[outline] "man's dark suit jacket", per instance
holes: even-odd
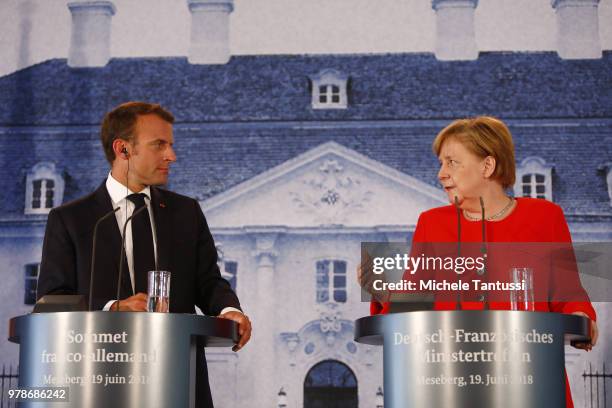
[[[196,304],[206,315],[217,316],[225,306],[241,309],[238,299],[227,281],[221,277],[217,262],[217,254],[212,236],[197,200],[151,186],[151,205],[155,222],[159,269],[171,272],[170,312],[194,313]],[[88,295],[90,280],[90,264],[92,249],[93,228],[98,219],[112,210],[112,203],[104,182],[96,191],[89,195],[51,210],[48,217],[39,276],[37,298],[50,294],[77,294]],[[121,241],[121,234],[114,214],[102,222],[98,228],[97,248],[93,292],[93,308],[100,311],[109,300],[116,299]],[[133,295],[127,267],[124,259],[121,299]],[[204,399],[211,402],[200,406],[212,406],[206,377],[204,394]]]

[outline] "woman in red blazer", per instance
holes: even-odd
[[[433,142],[433,150],[440,162],[438,178],[448,196],[450,205],[425,211],[420,215],[413,238],[413,251],[415,243],[472,242],[480,243],[486,235],[486,243],[571,243],[571,236],[561,208],[554,203],[541,199],[511,197],[505,191],[515,183],[515,168],[514,147],[510,131],[504,123],[491,117],[456,120],[440,132]],[[535,310],[577,314],[590,318],[592,322],[591,343],[577,346],[589,350],[597,341],[597,329],[595,312],[574,268],[572,273],[564,274],[563,279],[543,278],[534,273],[534,287],[548,293],[565,292],[558,299],[544,302],[536,295]],[[444,302],[438,296],[433,309],[440,310],[456,309],[457,301]],[[371,314],[388,313],[389,303],[372,301]],[[485,303],[474,301],[462,301],[461,309],[483,309]],[[490,301],[488,305],[491,309],[508,309],[510,303]],[[573,407],[569,386],[566,386],[567,407]],[[361,284],[366,280],[363,274],[366,268],[360,267],[358,273]],[[459,235],[458,222],[462,228]],[[485,216],[482,221],[483,207]]]

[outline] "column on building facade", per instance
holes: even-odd
[[[257,351],[257,362],[253,367],[257,370],[253,374],[255,392],[253,406],[275,406],[278,390],[275,373],[275,345],[277,329],[276,324],[277,291],[275,267],[278,254],[276,247],[278,232],[252,232],[254,240],[254,249],[252,254],[255,261],[256,269],[257,290],[255,311],[251,314],[254,331],[252,348]]]

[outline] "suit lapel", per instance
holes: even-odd
[[[170,270],[170,256],[169,252],[171,231],[170,218],[168,211],[166,200],[164,199],[163,192],[157,188],[152,186],[151,189],[151,206],[153,210],[153,216],[155,224],[156,241],[157,245],[158,269],[161,270]]]
[[[97,271],[96,275],[100,280],[96,279],[96,284],[98,281],[101,286],[106,288],[107,295],[114,299],[116,296],[117,283],[119,271],[119,260],[122,243],[120,230],[115,216],[102,222],[98,228],[97,251],[96,263],[95,267]],[[95,214],[94,219],[98,219],[113,209],[111,199],[104,182],[94,193],[95,201]],[[120,299],[133,295],[133,292],[126,258],[124,254],[123,261],[123,267]]]

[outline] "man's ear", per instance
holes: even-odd
[[[128,149],[129,143],[126,141],[122,139],[117,139],[115,140],[114,140],[112,145],[114,153],[116,158],[124,159],[124,160],[128,159],[130,154]]]
[[[492,156],[488,156],[484,159],[483,166],[483,175],[486,179],[487,178],[491,177],[495,170],[496,166],[496,159]]]

